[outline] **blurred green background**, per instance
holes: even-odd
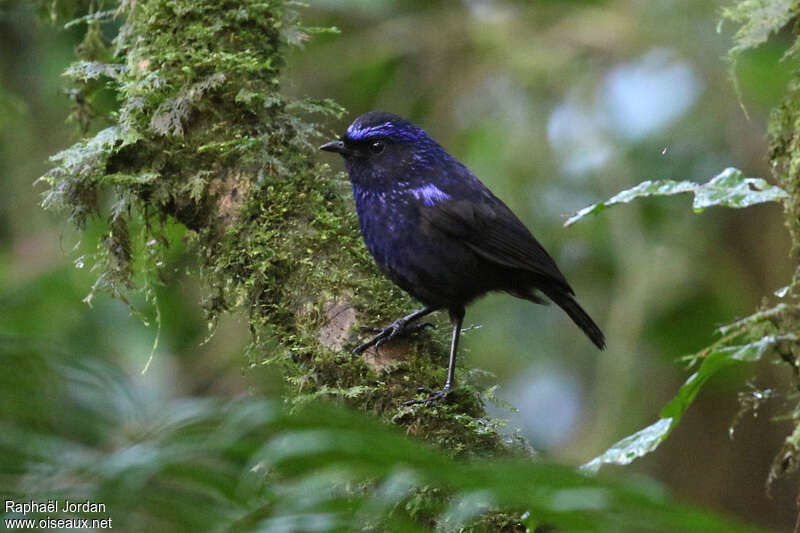
[[[706,180],[731,165],[751,176],[769,177],[765,128],[767,114],[779,102],[794,65],[780,60],[789,40],[780,35],[740,60],[735,71],[742,97],[738,99],[725,58],[733,29],[719,23],[721,3],[689,1],[429,1],[314,1],[301,15],[308,25],[339,27],[340,35],[317,35],[301,49],[290,49],[283,87],[293,95],[336,99],[349,113],[327,129],[337,136],[355,116],[372,109],[390,110],[419,124],[469,167],[516,212],[554,256],[587,309],[607,333],[609,348],[599,354],[556,306],[540,307],[502,295],[490,296],[469,308],[462,362],[496,374],[501,397],[518,409],[516,414],[500,407],[493,411],[519,429],[544,456],[566,464],[582,464],[620,438],[651,422],[688,374],[678,358],[711,342],[714,328],[753,311],[764,297],[789,282],[793,269],[780,210],[772,204],[740,211],[715,209],[692,215],[689,197],[649,200],[612,210],[563,229],[566,215],[646,179]],[[37,24],[35,10],[24,1],[0,4],[0,335],[73,354],[94,354],[115,361],[154,395],[240,395],[254,382],[242,350],[248,335],[243,319],[225,316],[211,338],[198,305],[203,295],[178,249],[167,285],[160,292],[162,326],[152,368],[141,375],[157,333],[127,306],[103,294],[83,304],[94,281],[93,272],[80,265],[99,229],[91,227],[85,239],[61,218],[38,208],[42,189],[32,183],[48,169],[47,158],[80,137],[74,124],[64,123],[72,105],[61,73],[70,62],[83,31]],[[678,498],[786,531],[794,524],[796,487],[792,480],[777,481],[768,497],[763,486],[772,460],[789,426],[773,421],[769,404],[740,421],[731,440],[728,430],[738,410],[737,391],[746,389],[750,370],[737,368],[713,380],[663,447],[629,468],[665,483]],[[788,378],[766,361],[755,386]],[[153,324],[153,311],[144,301],[130,303]],[[259,378],[259,388],[275,392],[277,385]],[[319,155],[337,170],[342,163]]]

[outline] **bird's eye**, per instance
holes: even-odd
[[[377,155],[384,151],[386,145],[384,141],[380,140],[375,140],[369,144],[369,149],[372,154]]]

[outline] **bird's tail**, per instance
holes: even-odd
[[[555,303],[565,311],[575,324],[579,326],[593,343],[601,350],[606,346],[604,334],[597,325],[575,299],[573,295],[556,289],[546,290],[541,290]]]

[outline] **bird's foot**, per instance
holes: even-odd
[[[408,406],[422,404],[428,406],[443,401],[447,397],[450,392],[450,387],[445,387],[443,390],[433,391],[424,387],[420,387],[417,391],[419,393],[424,393],[428,395],[425,399],[417,400],[408,400],[401,405]]]
[[[428,322],[417,323],[401,318],[383,328],[361,327],[362,331],[377,333],[374,337],[353,349],[351,353],[359,354],[373,346],[377,347],[390,340],[396,337],[415,332],[430,327],[435,327],[434,323]]]

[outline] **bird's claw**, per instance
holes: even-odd
[[[436,325],[431,322],[423,322],[421,323],[416,323],[406,327],[404,333],[407,332],[409,333],[423,330],[427,328],[435,329]]]
[[[435,403],[445,400],[451,390],[448,388],[432,392],[428,389],[424,387],[417,388],[417,393],[425,393],[429,395],[425,399],[417,400],[410,400],[403,402],[402,406],[409,406],[423,404],[427,407]]]
[[[362,331],[377,333],[373,338],[361,344],[351,351],[355,354],[360,354],[372,346],[379,347],[384,343],[402,334],[412,333],[430,327],[436,327],[433,323],[429,322],[417,323],[410,323],[402,319],[399,319],[383,328],[361,327]]]

